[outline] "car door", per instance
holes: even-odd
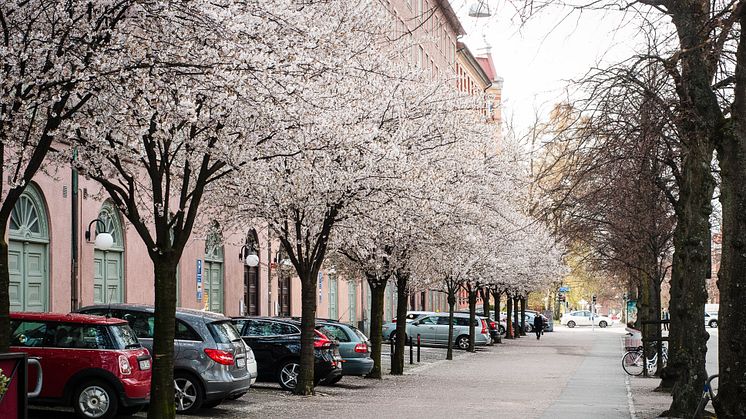
[[[593,320],[590,311],[582,311],[582,325],[590,326],[591,325]]]
[[[24,352],[30,357],[38,358],[43,376],[43,381],[40,398],[57,398],[61,396],[70,373],[58,367],[56,362],[59,354],[50,345],[52,339],[51,332],[54,324],[42,321],[20,320],[12,320],[11,325],[11,337],[10,346],[11,352]],[[32,391],[37,386],[37,371],[35,366],[29,366],[28,371],[28,391]]]
[[[438,344],[437,327],[438,316],[427,316],[408,325],[408,337],[410,337],[416,342],[417,337],[419,334],[422,344]]]
[[[274,344],[266,337],[270,335],[271,325],[269,321],[252,319],[246,319],[241,335],[244,341],[253,350],[257,365],[257,369],[260,380],[272,380],[274,377],[274,368],[275,368],[272,351]]]

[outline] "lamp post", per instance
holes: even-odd
[[[103,220],[97,218],[90,222],[86,231],[85,232],[85,238],[87,242],[91,242],[91,229],[94,223],[99,224],[96,226],[102,226],[102,232],[95,231],[95,238],[93,243],[97,248],[101,250],[106,251],[112,248],[114,243],[114,239],[112,234],[103,230],[107,229]]]

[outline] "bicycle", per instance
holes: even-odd
[[[709,376],[705,382],[702,397],[693,416],[695,418],[707,417],[708,418],[714,416],[708,415],[709,416],[704,416],[706,406],[710,401],[714,402],[717,396],[713,390],[712,385],[712,381],[717,378],[718,378],[718,374]]]
[[[642,375],[646,367],[649,374],[657,369],[658,355],[657,350],[652,357],[644,360],[643,346],[640,346],[625,353],[622,359],[622,367],[627,374],[634,376]],[[663,346],[662,349],[662,365],[665,366],[668,359],[667,347]]]

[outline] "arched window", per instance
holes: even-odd
[[[223,244],[222,231],[219,223],[215,221],[210,227],[205,239],[204,276],[203,284],[205,301],[204,305],[207,310],[222,313],[224,309],[223,262]]]
[[[49,272],[49,235],[47,211],[41,192],[34,184],[28,184],[12,211],[9,223],[9,248],[8,252],[10,280],[9,290],[11,311],[35,311],[40,312],[47,311],[48,307]]]
[[[124,302],[124,256],[125,246],[122,222],[119,212],[109,200],[102,205],[97,218],[102,221],[96,223],[96,234],[107,232],[113,236],[114,242],[113,246],[106,250],[94,248],[94,279],[93,283],[94,291],[94,304],[100,304],[119,303]]]
[[[251,267],[244,264],[244,302],[246,314],[251,315],[259,315],[260,311],[260,301],[259,294],[260,290],[259,283],[259,266]],[[243,250],[243,259],[245,260],[247,255],[259,255],[259,242],[257,233],[254,228],[248,231]]]

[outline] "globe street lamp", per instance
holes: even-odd
[[[241,249],[239,256],[239,260],[243,260],[244,264],[249,267],[255,267],[259,265],[260,260],[258,255],[254,254],[247,254],[250,250],[245,244]]]
[[[97,218],[90,222],[88,227],[85,233],[85,237],[86,241],[91,242],[91,229],[94,223],[99,223],[98,226],[102,226],[102,231],[96,231],[96,235],[95,237],[94,244],[98,249],[106,251],[112,248],[114,243],[114,239],[112,234],[103,230],[107,229],[103,220]]]

